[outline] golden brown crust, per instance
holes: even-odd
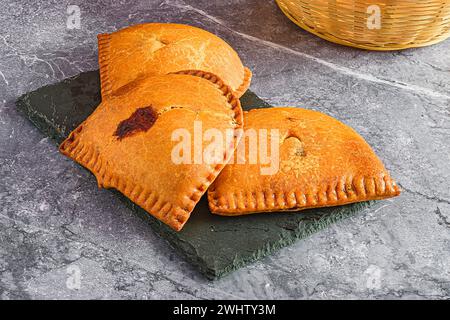
[[[201,121],[204,129],[215,128],[222,131],[231,130],[235,132],[234,145],[238,142],[238,129],[242,128],[242,111],[239,100],[223,82],[212,74],[199,71],[186,71],[185,74],[175,74],[151,77],[132,83],[127,89],[101,103],[92,115],[70,134],[60,147],[61,152],[79,163],[94,173],[100,187],[117,189],[138,205],[177,231],[183,227],[196,204],[222,169],[224,164],[176,164],[171,158],[171,153],[176,142],[172,141],[171,133],[180,128],[188,129],[191,134],[194,121]],[[158,117],[151,127],[123,137],[117,137],[118,128],[126,119],[130,119],[143,107],[150,108]],[[232,156],[234,149],[233,145],[223,146],[224,163]]]
[[[237,53],[224,41],[211,33],[195,27],[178,24],[148,23],[126,28],[110,34],[98,34],[99,63],[101,79],[102,97],[107,97],[123,86],[133,81],[147,76],[168,74],[184,70],[200,70],[217,75],[223,82],[231,87],[239,98],[248,89],[251,79],[251,73],[249,69],[244,67]]]
[[[256,109],[244,113],[245,129],[280,129],[280,154],[279,171],[273,175],[261,175],[261,164],[249,164],[248,153],[248,140],[246,144],[246,164],[233,163],[226,166],[219,175],[208,191],[209,206],[212,212],[221,215],[241,215],[259,212],[282,211],[296,211],[309,208],[334,206],[363,201],[389,198],[400,194],[399,188],[365,140],[352,129],[335,119],[318,112],[296,108],[272,108],[268,109]],[[240,143],[245,143],[243,137]]]
[[[248,89],[251,83],[252,77],[252,73],[250,69],[246,67],[244,67],[244,78],[242,84],[235,90],[235,94],[239,97],[241,97]]]

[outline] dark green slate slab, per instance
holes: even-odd
[[[155,219],[118,192],[112,191],[128,204],[132,212],[139,215],[152,226],[155,231],[168,241],[209,279],[217,278],[248,263],[256,260],[276,250],[344,218],[351,216],[369,205],[369,203],[361,203],[339,207],[307,210],[297,213],[282,213],[262,214],[239,217],[224,217],[212,215],[209,211],[205,197],[199,203],[182,231],[177,233]],[[57,84],[44,87],[24,95],[18,99],[17,106],[43,133],[59,143],[80,123],[91,113],[100,102],[99,81],[98,71],[90,71],[65,80]],[[241,99],[243,108],[247,109],[271,106],[249,91]]]

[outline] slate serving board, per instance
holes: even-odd
[[[205,196],[199,203],[181,232],[176,232],[154,218],[116,191],[112,191],[126,203],[133,213],[138,215],[148,222],[154,230],[164,238],[209,279],[215,279],[250,262],[257,260],[272,252],[344,218],[351,216],[370,205],[370,202],[360,203],[339,207],[307,210],[296,213],[282,213],[258,214],[239,217],[223,217],[210,214]],[[46,86],[22,96],[16,102],[17,107],[46,135],[54,139],[59,144],[69,133],[91,114],[100,102],[100,83],[98,70],[83,73],[53,85]],[[243,109],[262,108],[271,106],[249,91],[241,99]],[[96,183],[94,176],[91,183]]]

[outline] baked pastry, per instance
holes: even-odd
[[[232,155],[242,126],[242,111],[239,100],[223,82],[213,75],[198,71],[185,74],[174,74],[149,77],[142,80],[132,82],[114,96],[102,102],[97,108],[60,146],[60,151],[90,170],[96,176],[99,187],[116,189],[154,216],[176,230],[181,230],[196,204]],[[173,134],[177,130],[185,130],[192,141],[196,121],[201,122],[203,132],[210,128],[224,132],[231,131],[232,135],[229,145],[223,144],[219,150],[222,161],[189,163],[192,156],[188,156],[189,162],[175,162],[172,154],[180,142]],[[200,140],[201,149],[210,144]]]
[[[245,150],[245,157],[238,162],[236,154],[234,160],[224,168],[208,191],[209,206],[212,212],[221,215],[240,215],[261,212],[292,210],[296,211],[309,208],[334,206],[369,200],[389,198],[400,194],[400,190],[374,152],[361,136],[349,127],[335,119],[319,112],[296,108],[271,108],[267,109],[255,109],[244,113],[245,134],[236,150],[237,154],[243,155],[240,150]],[[261,133],[260,129],[267,129],[268,155],[276,149],[272,142],[278,139],[279,151],[278,169],[267,175],[263,175],[261,169],[270,165],[261,165],[260,157],[252,164],[249,160],[250,144],[247,132],[249,128]],[[273,138],[270,134],[271,129],[279,129],[279,137]],[[277,168],[276,157],[271,162],[273,168]]]
[[[211,33],[195,27],[178,24],[148,23],[128,27],[114,33],[98,35],[98,42],[100,73],[102,97],[106,97],[133,80],[147,76],[164,74],[187,70],[200,70],[212,73],[219,77],[223,82],[232,88],[235,93],[239,98],[248,88],[251,80],[251,71],[243,66],[238,54],[224,41]]]

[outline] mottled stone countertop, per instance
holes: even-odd
[[[0,298],[111,298],[115,299],[200,298],[249,299],[396,298],[450,298],[450,41],[426,48],[384,53],[363,51],[328,43],[300,29],[283,16],[273,1],[247,0],[209,1],[204,0],[168,1],[101,1],[91,4],[84,1],[29,1],[1,2],[0,7]],[[88,70],[98,69],[96,34],[116,30],[131,24],[156,21],[187,23],[204,28],[226,39],[240,54],[245,64],[253,70],[254,78],[251,89],[262,98],[275,105],[293,105],[309,107],[332,115],[354,128],[367,139],[404,190],[400,198],[380,202],[361,213],[214,282],[206,280],[138,217],[117,209],[125,205],[110,192],[99,190],[90,174],[59,154],[56,147],[16,110],[14,102],[22,94]],[[81,12],[80,29],[66,29],[68,4],[79,5]],[[80,287],[75,289],[72,277],[79,271],[81,275]]]

